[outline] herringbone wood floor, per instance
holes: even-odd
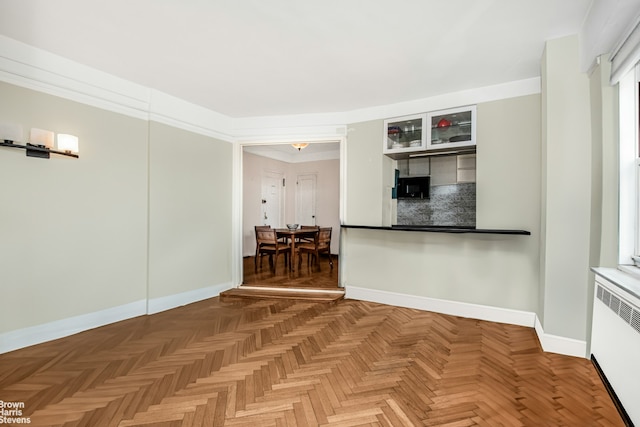
[[[0,355],[0,400],[25,402],[24,416],[30,417],[31,425],[82,426],[243,426],[327,425],[344,426],[366,425],[395,426],[416,425],[439,426],[618,426],[623,424],[589,360],[542,353],[532,329],[352,300],[341,300],[334,304],[281,300],[248,300],[221,302],[216,298],[150,316],[135,318],[48,343]]]

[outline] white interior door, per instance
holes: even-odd
[[[278,228],[283,226],[284,219],[283,221],[284,210],[283,183],[284,175],[280,173],[265,173],[262,178],[261,221],[263,225],[269,225],[274,228]]]
[[[317,177],[315,174],[297,175],[296,208],[296,223],[303,225],[317,225],[316,220],[316,185]]]

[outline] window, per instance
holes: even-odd
[[[620,125],[619,129],[620,153],[620,200],[619,211],[620,219],[619,228],[620,232],[619,239],[619,265],[640,265],[640,140],[639,136],[640,116],[640,66],[637,66],[619,80],[619,115]]]

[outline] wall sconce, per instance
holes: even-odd
[[[62,151],[66,153],[78,153],[78,149],[79,145],[78,141],[78,137],[73,135],[67,134],[58,134],[57,139],[58,143],[57,146],[58,150]]]
[[[77,158],[79,158],[78,151],[78,138],[72,135],[62,134],[58,134],[58,144],[57,149],[53,149],[55,132],[36,128],[30,129],[30,141],[24,145],[16,142],[22,139],[22,128],[18,125],[0,123],[0,146],[12,148],[26,149],[26,156],[40,158],[50,158],[51,153]]]
[[[294,146],[293,147],[298,149],[298,151],[299,151],[304,148],[305,148],[310,144],[306,143],[295,143],[290,145]]]
[[[23,128],[19,125],[7,123],[0,123],[0,142],[13,141],[19,141],[23,139]]]

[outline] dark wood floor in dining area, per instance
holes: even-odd
[[[35,426],[339,426],[369,425],[374,426],[622,426],[622,422],[590,360],[542,352],[533,329],[347,299],[330,304],[304,301],[259,299],[222,302],[214,298],[153,315],[138,317],[51,342],[0,355],[0,399],[6,402],[24,402],[23,414]]]
[[[319,257],[318,263],[307,264],[307,255],[302,256],[302,263],[300,268],[298,268],[298,260],[296,257],[292,271],[285,263],[284,255],[279,255],[275,269],[270,268],[267,255],[263,257],[261,269],[259,261],[257,271],[255,268],[255,256],[243,257],[243,285],[273,287],[307,288],[324,289],[338,289],[338,279],[339,263],[338,256],[332,254],[333,269],[329,263],[329,258],[325,253]]]

